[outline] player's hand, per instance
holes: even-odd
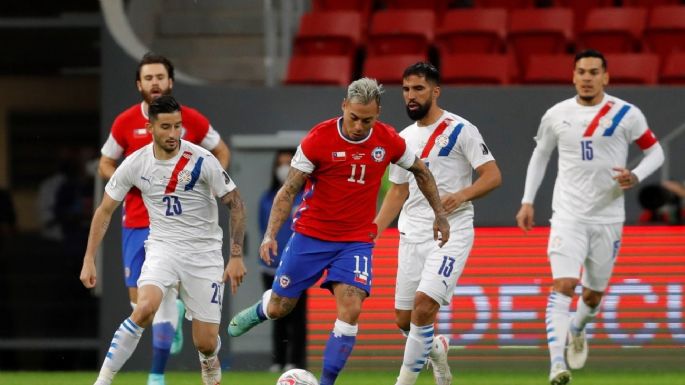
[[[268,265],[270,265],[272,256],[275,257],[278,253],[278,245],[276,240],[269,236],[265,235],[259,249],[260,256],[263,261]]]
[[[463,204],[465,200],[459,192],[448,194],[441,197],[441,202],[444,208],[447,213],[451,213],[457,209]]]
[[[97,281],[96,278],[96,269],[94,259],[86,257],[84,260],[82,268],[80,275],[80,280],[86,288],[91,288],[95,287]]]
[[[626,190],[631,188],[638,184],[639,181],[636,175],[629,170],[625,168],[619,167],[614,167],[613,170],[619,173],[612,178],[618,182],[619,186],[622,190]]]
[[[236,294],[240,285],[241,285],[247,273],[242,256],[241,257],[234,256],[230,258],[225,270],[223,278],[224,282],[230,280],[232,294]]]
[[[434,240],[439,240],[440,241],[438,246],[441,247],[449,240],[450,234],[450,226],[445,214],[437,214],[434,223],[433,227],[434,235]]]
[[[534,209],[532,204],[524,203],[521,207],[516,216],[517,225],[522,231],[527,232],[533,229],[534,223]]]

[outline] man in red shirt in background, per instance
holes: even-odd
[[[261,258],[268,264],[272,256],[278,255],[276,235],[291,211],[294,198],[306,183],[302,203],[294,215],[292,235],[282,254],[271,290],[267,290],[260,301],[236,315],[229,324],[228,334],[234,337],[241,335],[265,320],[282,318],[294,308],[302,292],[315,283],[327,271],[322,287],[329,289],[335,295],[337,307],[337,319],[324,351],[321,385],[332,385],[345,364],[355,344],[362,302],[370,293],[372,277],[372,247],[378,228],[373,222],[381,179],[389,163],[394,163],[412,172],[435,214],[434,239],[441,235],[440,247],[449,239],[449,227],[433,176],[423,162],[416,157],[393,127],[379,121],[381,86],[373,79],[363,78],[350,83],[342,106],[343,116],[324,121],[315,126],[302,141],[291,163],[291,168],[284,184],[275,196],[266,231],[260,249]]]
[[[174,68],[170,60],[163,56],[147,52],[140,61],[136,73],[136,86],[143,100],[118,115],[113,124],[108,138],[101,150],[102,155],[99,162],[99,174],[109,180],[116,169],[118,160],[134,152],[152,141],[151,135],[146,128],[149,104],[159,96],[171,94],[174,82]],[[125,197],[123,209],[122,250],[126,285],[129,289],[129,297],[133,307],[137,301],[137,282],[145,257],[144,243],[149,234],[149,218],[139,190],[134,187]],[[153,363],[148,379],[148,385],[165,385],[164,373],[170,352],[176,355],[182,348],[182,320],[184,309],[182,302],[177,300],[178,291],[170,291],[163,301],[153,321]],[[206,117],[193,108],[182,106],[183,122],[182,139],[199,145],[211,151],[225,170],[228,166],[230,157],[229,148],[213,128]]]

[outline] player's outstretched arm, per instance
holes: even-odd
[[[402,207],[409,195],[408,183],[398,184],[392,183],[384,198],[381,208],[373,222],[378,226],[378,232],[377,237],[381,235],[383,232],[397,216],[401,210]]]
[[[300,192],[306,181],[307,174],[291,166],[287,177],[283,185],[279,190],[274,198],[266,230],[260,248],[260,256],[267,264],[271,264],[271,257],[278,254],[278,246],[276,240],[276,235],[284,222],[291,214],[293,202],[297,194]]]
[[[246,221],[245,205],[237,188],[222,197],[220,201],[230,209],[230,257],[223,276],[224,282],[230,280],[232,294],[235,294],[247,273],[243,259],[243,250]]]
[[[440,248],[449,240],[450,232],[449,234],[450,227],[446,217],[446,212],[441,202],[436,183],[432,174],[420,159],[415,158],[414,164],[407,170],[413,173],[419,188],[434,211],[435,215],[434,228],[434,240],[440,239]]]
[[[86,251],[83,262],[82,270],[80,274],[80,279],[86,288],[93,288],[96,284],[96,280],[95,255],[109,226],[111,219],[113,213],[120,203],[112,198],[105,192],[101,203],[94,213],[91,224]]]

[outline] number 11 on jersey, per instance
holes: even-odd
[[[365,184],[365,181],[364,181],[366,165],[365,164],[359,165],[360,167],[359,176],[357,176],[357,164],[351,164],[351,173],[350,177],[346,180],[349,182],[355,182],[359,184]]]

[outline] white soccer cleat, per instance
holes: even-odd
[[[585,330],[583,330],[578,336],[574,336],[569,330],[567,341],[566,352],[566,361],[570,369],[579,369],[583,368],[587,359],[589,350]]]
[[[217,355],[214,356],[208,359],[203,358],[200,354],[201,371],[202,379],[204,385],[220,385],[221,379],[221,367],[220,362]]]
[[[565,385],[571,382],[571,373],[563,362],[555,362],[552,366],[550,371],[549,380],[551,385]]]
[[[449,339],[443,335],[438,335],[434,337],[431,351],[428,362],[432,367],[436,385],[451,385],[452,377],[448,361]]]

